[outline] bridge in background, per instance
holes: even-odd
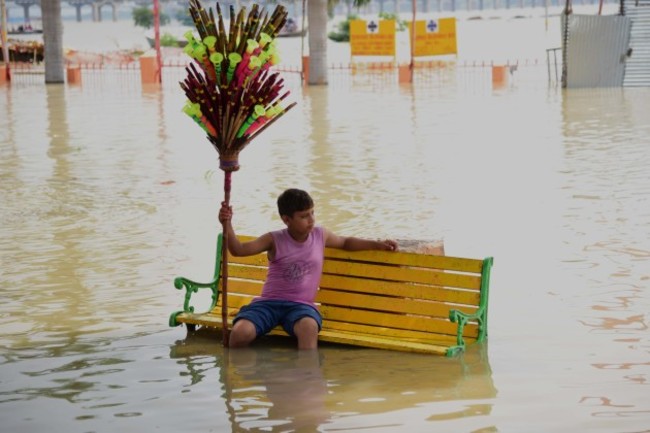
[[[82,22],[82,9],[88,7],[92,9],[92,21],[102,21],[102,9],[108,7],[111,11],[113,21],[117,21],[119,8],[126,3],[142,6],[153,4],[153,0],[62,0],[62,4],[68,4],[76,9],[76,21]],[[24,23],[28,23],[31,21],[30,10],[33,7],[40,7],[41,0],[7,0],[8,4],[12,3],[23,8]],[[186,5],[188,0],[160,0],[161,3],[168,3],[175,2],[182,5]]]

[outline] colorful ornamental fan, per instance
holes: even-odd
[[[188,41],[185,51],[194,61],[187,68],[187,77],[180,84],[188,98],[184,111],[205,131],[209,140],[219,155],[220,169],[224,171],[224,191],[226,204],[230,203],[231,173],[239,169],[238,156],[247,144],[296,104],[292,103],[285,108],[281,102],[289,95],[288,91],[282,93],[283,81],[277,72],[272,72],[270,68],[279,62],[275,39],[287,19],[287,10],[279,4],[270,16],[255,3],[247,17],[245,6],[236,15],[234,6],[230,6],[229,28],[227,33],[219,3],[216,4],[217,21],[211,8],[206,12],[199,0],[190,0],[189,10],[199,35],[198,39],[191,30],[185,34]],[[226,347],[228,339],[227,304],[227,232],[224,226],[223,235],[222,266],[222,306],[223,340]]]

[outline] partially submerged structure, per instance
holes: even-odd
[[[620,0],[620,6],[618,15],[580,15],[572,13],[571,0],[568,0],[562,18],[562,85],[567,88],[590,87],[650,86],[650,0]]]

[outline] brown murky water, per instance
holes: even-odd
[[[257,234],[280,226],[273,203],[278,193],[290,185],[307,189],[315,198],[320,223],[342,234],[410,239],[444,239],[447,254],[474,257],[495,256],[490,305],[489,343],[455,359],[328,346],[309,357],[280,342],[228,356],[212,336],[200,334],[187,340],[183,328],[167,328],[168,314],[182,307],[182,294],[171,285],[175,275],[207,280],[211,275],[222,181],[215,154],[196,126],[180,112],[184,98],[173,83],[160,90],[141,88],[136,79],[86,78],[82,87],[19,85],[0,87],[1,311],[0,417],[5,432],[242,431],[644,432],[650,428],[650,333],[648,329],[650,295],[650,89],[561,90],[539,86],[513,86],[496,92],[480,83],[470,87],[449,76],[402,88],[393,81],[358,75],[348,79],[334,78],[329,87],[302,90],[290,79],[297,107],[241,154],[242,169],[233,176],[234,223],[240,233]]]

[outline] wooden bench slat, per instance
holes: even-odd
[[[460,272],[475,273],[482,273],[482,260],[445,256],[427,255],[423,254],[400,252],[397,256],[394,252],[378,251],[357,251],[353,252],[342,250],[325,248],[325,257],[328,259],[336,259],[355,262],[361,261],[404,266],[451,270]]]
[[[384,296],[371,296],[346,292],[340,292],[324,289],[320,289],[317,295],[316,303],[344,307],[349,309],[372,310],[381,311],[398,314],[408,314],[432,317],[443,319],[448,318],[450,309],[456,309],[472,315],[476,310],[475,306],[454,305],[442,302],[431,301],[414,298],[404,298]],[[261,288],[261,283],[236,280],[229,280],[228,304],[238,308],[250,302],[254,297],[259,295]],[[219,303],[215,309],[219,311],[221,303]]]
[[[402,339],[415,342],[426,342],[430,344],[443,345],[451,345],[455,343],[457,337],[444,334],[434,334],[420,331],[399,329],[359,324],[352,324],[343,322],[324,320],[323,324],[324,328],[338,331],[342,331],[350,333],[360,333],[364,335],[371,335],[386,336],[397,339]],[[474,338],[468,337],[471,342]]]
[[[319,339],[323,341],[367,347],[385,349],[399,350],[420,353],[434,353],[439,355],[443,355],[448,351],[448,346],[439,346],[428,344],[420,343],[369,335],[361,335],[354,333],[349,333],[327,330],[323,330],[319,335]]]
[[[401,252],[397,256],[393,252],[377,251],[358,251],[352,252],[330,248],[325,248],[325,257],[328,258],[353,261],[360,261],[384,263],[396,265],[419,267],[450,270],[461,272],[474,273],[482,273],[483,260],[448,256],[438,256],[422,254]],[[234,261],[246,260],[246,263],[251,263],[262,260],[266,260],[266,254],[246,257],[228,257]],[[250,241],[255,239],[255,237],[242,235],[238,235],[239,239],[244,242]]]
[[[348,308],[325,305],[320,305],[320,311],[324,320],[337,321],[370,325],[381,324],[382,327],[400,329],[410,329],[425,332],[452,335],[456,335],[457,325],[446,320],[418,316],[400,315],[382,312],[366,311]],[[477,335],[477,325],[469,323],[465,328],[464,335],[473,336]]]
[[[239,257],[230,255],[228,258],[229,265],[232,264],[242,264],[254,266],[258,266],[267,267],[268,265],[268,259],[266,253],[257,254],[252,256],[245,256]]]
[[[323,268],[323,274],[345,275],[393,281],[397,281],[455,287],[477,290],[480,289],[481,280],[478,276],[437,271],[407,267],[387,266],[369,264],[338,261],[325,261]]]
[[[434,301],[421,300],[410,298],[401,298],[382,296],[369,296],[365,294],[352,293],[346,292],[321,289],[318,293],[317,302],[328,305],[334,305],[353,309],[366,310],[381,311],[399,314],[407,314],[448,319],[450,309],[457,309],[471,315],[476,311],[476,307],[460,306],[454,306],[447,304]]]
[[[480,298],[480,293],[473,290],[462,290],[450,288],[446,288],[434,285],[416,284],[406,284],[399,282],[395,282],[380,280],[360,279],[360,278],[335,275],[323,275],[320,284],[321,289],[339,290],[363,293],[374,295],[382,295],[421,299],[434,301],[447,302],[457,304],[478,305]]]
[[[239,278],[246,279],[263,281],[266,279],[267,269],[262,267],[244,266],[229,263],[228,270],[228,274],[229,278]]]
[[[260,296],[262,289],[263,281],[257,281],[234,279],[229,278],[228,285],[228,295],[239,294],[251,296]]]
[[[480,293],[473,290],[457,290],[437,286],[414,284],[407,285],[397,282],[365,279],[335,275],[323,275],[321,282],[321,290],[327,289],[340,290],[379,295],[384,295],[444,302],[462,305],[478,305]],[[238,266],[231,266],[229,270],[229,292],[234,293],[240,292],[252,295],[261,293],[261,289],[265,275],[266,270],[262,268],[257,270],[244,269]]]

